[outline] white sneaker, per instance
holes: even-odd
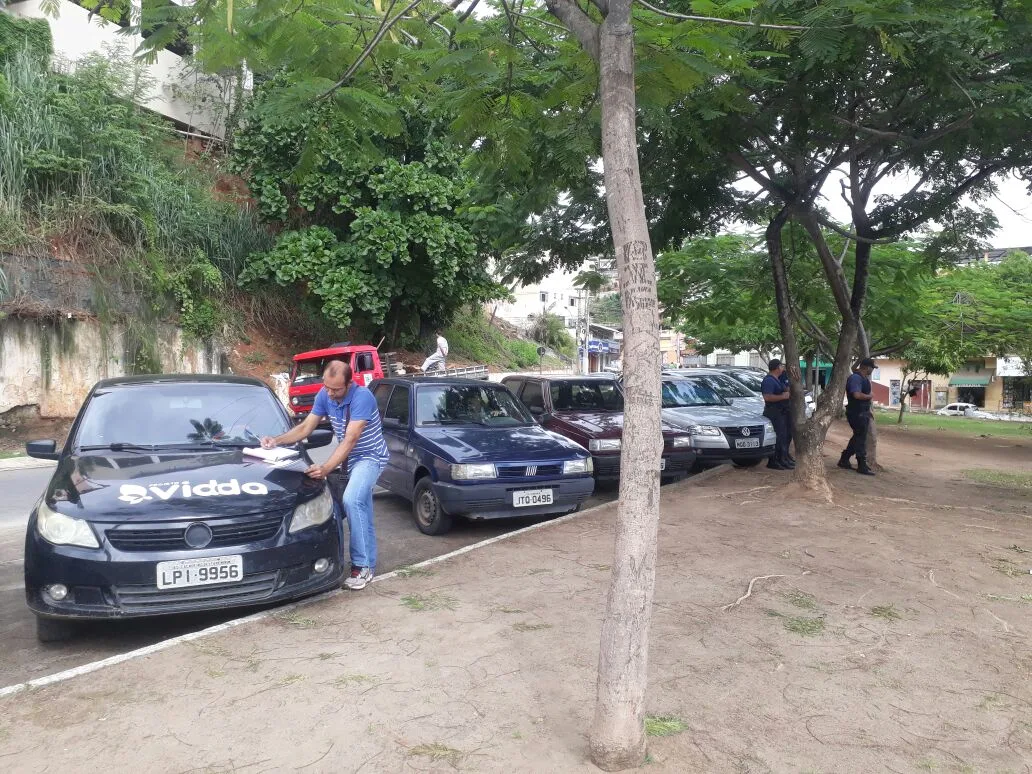
[[[373,579],[373,571],[369,568],[352,567],[351,576],[345,580],[344,585],[347,588],[353,590],[361,590]]]

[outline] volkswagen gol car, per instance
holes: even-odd
[[[774,452],[776,438],[772,423],[762,415],[733,406],[714,391],[702,376],[677,376],[662,379],[662,418],[669,423],[686,429],[692,437],[692,446],[700,464],[720,463],[729,461],[740,467],[750,467],[771,456]]]
[[[436,535],[448,532],[455,516],[479,519],[566,514],[575,511],[593,491],[592,460],[585,448],[541,427],[505,386],[477,380],[434,377],[394,377],[375,382],[372,388],[382,415],[384,432],[391,458],[379,481],[380,486],[411,501],[416,525],[425,534]]]
[[[88,395],[61,451],[53,440],[28,443],[29,456],[57,460],[57,467],[27,526],[24,573],[27,605],[37,617],[37,635],[43,642],[70,636],[74,620],[152,616],[273,603],[338,587],[344,570],[339,563],[341,540],[327,485],[303,475],[311,460],[302,446],[294,459],[271,463],[243,454],[243,448],[259,446],[261,436],[284,433],[291,427],[287,412],[268,387],[255,379],[214,376],[163,376],[114,379],[99,382]],[[331,430],[316,430],[307,446],[324,446],[332,440]]]

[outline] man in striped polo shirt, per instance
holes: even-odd
[[[373,506],[373,489],[389,458],[375,399],[369,390],[353,381],[352,367],[340,360],[327,362],[323,375],[323,386],[317,394],[311,413],[301,424],[281,436],[262,439],[262,446],[268,449],[280,444],[295,443],[308,437],[318,426],[324,417],[329,418],[339,444],[326,463],[309,467],[305,474],[315,479],[323,479],[347,460],[348,482],[343,495],[343,507],[349,521],[351,572],[344,585],[351,590],[363,589],[371,580],[376,566],[377,552]]]

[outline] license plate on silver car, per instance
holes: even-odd
[[[231,555],[230,556],[202,557],[173,561],[161,562],[157,563],[157,587],[161,589],[180,588],[221,583],[233,583],[243,580],[242,555]]]
[[[553,504],[553,489],[541,489],[539,490],[526,490],[513,492],[513,506],[517,508],[522,507],[529,507],[547,505]]]
[[[735,444],[736,448],[740,449],[755,448],[760,448],[760,439],[756,438],[750,438],[748,439],[736,439]]]

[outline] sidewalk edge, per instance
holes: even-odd
[[[168,649],[176,645],[186,643],[219,633],[245,624],[254,622],[346,593],[343,589],[336,589],[282,606],[266,610],[162,641],[143,647],[36,679],[0,688],[0,699],[74,678]],[[478,542],[409,566],[411,568],[422,568],[537,530],[567,522],[618,504],[618,499],[548,521],[541,522]],[[732,470],[732,465],[720,465],[690,477],[677,486],[689,486],[718,477]],[[380,582],[398,577],[398,569],[373,578],[373,583]]]

